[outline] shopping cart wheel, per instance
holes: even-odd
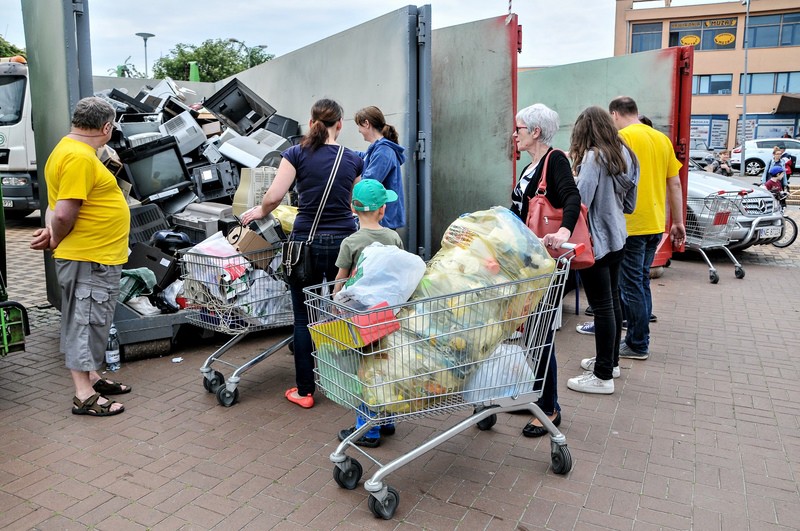
[[[709,272],[709,279],[712,284],[717,284],[719,281],[719,276],[717,272],[713,270]]]
[[[218,371],[214,371],[213,376],[209,379],[203,378],[203,384],[205,389],[210,393],[216,394],[220,386],[224,384],[225,380],[223,374]]]
[[[230,407],[238,402],[239,394],[238,388],[233,390],[231,393],[224,384],[218,388],[216,393],[219,404],[226,407]]]
[[[476,424],[478,428],[483,431],[489,430],[496,424],[497,420],[497,414],[493,414],[483,419]]]
[[[553,472],[560,475],[567,474],[572,468],[572,462],[571,455],[567,446],[565,445],[560,445],[551,454],[551,464]]]
[[[745,272],[743,268],[744,267],[738,266],[736,267],[735,268],[735,276],[737,279],[741,279],[745,277]]]
[[[399,494],[393,487],[387,487],[387,496],[381,504],[374,496],[370,495],[368,502],[369,509],[371,510],[376,517],[382,518],[385,520],[390,520],[393,516],[399,503]]]
[[[355,459],[348,457],[345,462],[345,470],[342,470],[339,466],[335,466],[333,470],[333,478],[340,487],[350,490],[354,490],[357,486],[362,476],[363,470],[361,464]]]

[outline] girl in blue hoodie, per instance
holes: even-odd
[[[398,195],[398,200],[387,204],[385,215],[380,224],[385,227],[393,229],[404,227],[406,223],[404,193],[401,170],[401,166],[405,161],[404,148],[398,144],[398,136],[397,131],[393,126],[386,124],[385,118],[381,110],[374,106],[368,106],[358,111],[355,115],[355,121],[362,136],[370,145],[366,152],[357,152],[364,160],[364,169],[362,173],[362,179],[374,179],[382,183],[386,189],[394,191]]]

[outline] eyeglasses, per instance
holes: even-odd
[[[522,130],[528,130],[528,127],[526,126],[517,126],[519,127],[515,127],[514,132],[515,134],[519,135],[519,131]]]

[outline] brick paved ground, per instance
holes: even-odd
[[[614,396],[588,396],[566,390],[565,379],[579,373],[579,360],[593,351],[593,338],[572,331],[584,317],[568,313],[558,340],[562,424],[575,464],[567,477],[549,471],[548,441],[525,439],[519,434],[527,416],[501,416],[491,433],[470,429],[387,478],[402,498],[393,521],[374,520],[363,488],[348,492],[335,486],[328,457],[335,446],[335,431],[351,423],[351,413],[322,398],[312,410],[299,410],[281,396],[294,380],[290,354],[280,352],[245,375],[239,405],[224,409],[202,387],[198,369],[223,338],[178,350],[184,361],[173,365],[169,357],[126,363],[118,377],[134,386],[122,416],[100,419],[70,415],[72,391],[57,348],[59,314],[46,306],[40,255],[27,250],[27,240],[37,221],[8,222],[9,295],[31,306],[34,329],[25,351],[0,360],[0,528],[7,529],[465,529],[786,530],[800,527],[800,392],[798,286],[800,279],[800,243],[786,250],[766,248],[739,253],[748,273],[744,280],[734,280],[732,266],[715,255],[721,278],[719,285],[708,284],[706,265],[695,257],[675,261],[653,285],[656,312],[651,359],[641,362],[624,360]],[[455,419],[438,417],[399,424],[397,434],[373,455],[388,460],[414,447]],[[245,360],[280,337],[274,334],[245,339],[232,352],[234,360]],[[373,466],[361,458],[367,479]]]

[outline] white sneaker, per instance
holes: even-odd
[[[586,358],[581,361],[580,365],[584,370],[592,372],[594,369],[596,357]],[[615,366],[617,367],[613,367],[612,374],[613,378],[619,378],[621,375],[620,366]]]
[[[614,394],[614,383],[613,379],[607,380],[602,380],[598,378],[591,372],[588,372],[580,376],[574,378],[570,378],[567,383],[567,387],[572,390],[580,392],[596,394]]]

